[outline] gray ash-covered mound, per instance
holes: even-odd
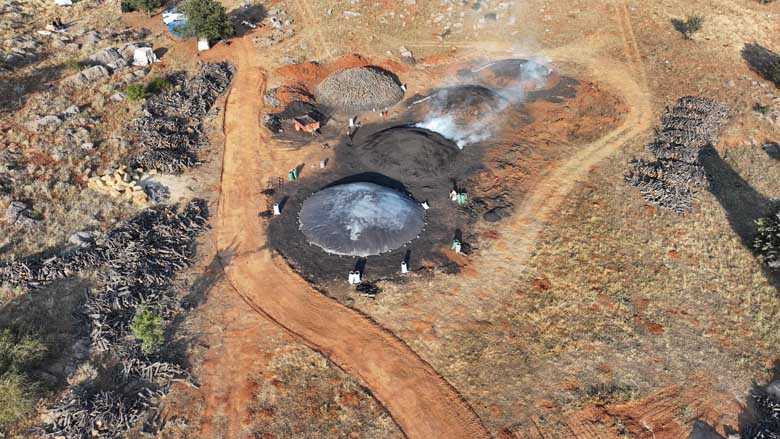
[[[355,147],[357,160],[365,166],[379,171],[391,178],[402,181],[416,180],[425,181],[437,178],[447,172],[453,161],[460,151],[455,143],[436,132],[412,126],[397,126],[382,130],[372,135]]]
[[[363,257],[385,253],[401,247],[418,237],[424,226],[424,209],[407,195],[392,189],[372,183],[360,182],[332,186],[315,193],[303,202],[299,215],[299,228],[309,242],[322,248],[325,252],[338,255]]]
[[[235,71],[234,67],[226,63],[207,63],[202,65],[198,74],[191,78],[185,78],[181,75],[171,75],[169,78],[174,85],[160,94],[145,100],[143,115],[129,124],[129,132],[139,146],[139,151],[131,156],[129,160],[132,167],[141,167],[145,169],[157,169],[165,173],[176,174],[198,164],[197,149],[206,144],[208,140],[203,128],[203,121],[217,99],[228,87]]]
[[[540,61],[529,59],[503,59],[489,63],[471,70],[480,80],[493,87],[502,89],[507,87],[520,86],[527,90],[532,90],[544,87],[550,79],[554,76],[552,70],[546,65]]]
[[[369,66],[345,69],[335,72],[330,75],[318,85],[315,96],[320,104],[334,111],[350,112],[387,109],[397,103],[403,98],[404,92],[395,75],[378,67]]]
[[[697,189],[707,184],[707,175],[700,161],[701,153],[716,140],[719,130],[728,118],[729,111],[727,106],[714,100],[692,96],[680,98],[674,107],[668,109],[662,117],[662,127],[653,142],[647,145],[647,149],[655,155],[657,161],[634,160],[632,169],[625,179],[628,184],[638,187],[644,198],[650,203],[681,213],[691,210],[693,197]]]

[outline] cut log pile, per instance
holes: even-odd
[[[751,396],[754,402],[753,406],[757,415],[756,420],[752,425],[748,425],[741,433],[741,437],[747,439],[775,439],[780,438],[780,402],[775,395],[771,395],[762,391]]]
[[[35,287],[69,276],[86,269],[97,268],[100,286],[88,291],[83,311],[90,328],[91,350],[108,359],[107,377],[72,388],[49,412],[49,421],[43,428],[49,437],[80,438],[115,438],[156,414],[156,400],[165,393],[173,380],[187,377],[187,372],[177,364],[163,360],[161,354],[145,355],[128,328],[137,310],[142,305],[152,309],[167,322],[172,320],[178,308],[172,286],[177,271],[188,266],[195,254],[195,238],[207,228],[207,203],[203,200],[195,200],[183,207],[161,205],[146,210],[99,238],[90,246],[50,257],[39,256],[12,263],[0,269],[0,280],[15,285]]]
[[[165,173],[176,174],[200,163],[197,156],[197,149],[208,142],[203,129],[203,120],[220,94],[228,88],[235,69],[228,63],[203,63],[198,75],[192,78],[184,78],[182,74],[170,76],[174,86],[145,101],[144,114],[130,124],[129,130],[136,139],[141,149],[129,159],[132,168],[157,169]]]
[[[87,185],[90,188],[107,194],[117,198],[122,198],[136,205],[141,206],[146,205],[148,198],[143,187],[137,183],[144,177],[144,170],[141,168],[132,169],[128,168],[125,169],[118,169],[100,176],[93,176],[89,178]],[[157,170],[151,170],[148,174],[154,174]]]
[[[679,99],[674,107],[668,109],[661,119],[662,125],[654,141],[646,148],[655,155],[657,161],[632,160],[633,168],[625,179],[628,184],[638,187],[645,200],[652,204],[681,213],[691,210],[695,191],[707,183],[706,173],[700,162],[700,153],[715,141],[721,127],[728,119],[728,107],[716,101],[699,97],[690,96]]]

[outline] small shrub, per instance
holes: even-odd
[[[9,426],[23,418],[32,411],[37,400],[37,386],[27,380],[21,373],[13,372],[6,372],[0,376],[0,428]]]
[[[139,84],[130,84],[126,87],[126,91],[125,93],[128,99],[133,100],[137,100],[141,99],[145,97],[145,89],[143,85]]]
[[[84,66],[81,62],[81,61],[75,58],[69,58],[65,63],[65,67],[69,70],[73,72],[77,72],[83,69],[85,67]]]
[[[150,80],[147,84],[145,88],[145,92],[149,94],[155,94],[159,92],[172,86],[171,82],[165,78],[156,76]]]
[[[754,112],[758,113],[764,116],[768,115],[771,108],[769,105],[764,105],[759,103],[755,103],[752,108]]]
[[[152,11],[162,6],[162,0],[122,0],[121,4],[124,10],[133,11],[141,10],[146,12],[150,16]]]
[[[143,306],[138,308],[131,324],[130,328],[134,336],[142,342],[141,348],[144,353],[149,354],[158,349],[163,340],[162,318],[149,308]]]
[[[757,229],[757,233],[753,245],[760,259],[773,271],[780,272],[780,211],[756,221]]]
[[[46,355],[47,349],[44,343],[32,334],[21,335],[10,329],[5,329],[0,334],[0,428],[8,426],[18,421],[31,412],[38,398],[38,386],[24,376],[28,369],[36,366]]]
[[[39,339],[32,335],[18,335],[9,329],[0,332],[0,374],[11,371],[23,371],[28,368],[37,365],[46,355],[47,349],[44,343]]]
[[[692,39],[693,34],[699,31],[702,27],[704,20],[703,16],[694,15],[696,16],[689,16],[686,20],[672,19],[671,21],[675,29],[683,35],[685,39]]]

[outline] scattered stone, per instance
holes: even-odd
[[[5,219],[8,224],[14,225],[18,225],[26,227],[30,227],[40,225],[41,221],[37,219],[33,218],[33,214],[30,208],[26,203],[19,201],[12,201],[6,210],[5,215]]]
[[[46,132],[50,133],[55,131],[59,128],[63,121],[61,118],[55,115],[48,115],[32,121],[27,123],[26,126],[29,130],[35,132],[35,133]]]
[[[410,51],[405,47],[402,46],[399,50],[401,57],[401,61],[407,64],[413,65],[416,64],[416,61],[411,51]]]
[[[80,231],[74,233],[69,237],[68,242],[73,245],[81,248],[85,248],[91,246],[95,241],[95,236],[94,232],[86,231]]]

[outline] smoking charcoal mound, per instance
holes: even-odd
[[[338,255],[362,257],[381,254],[401,247],[416,238],[424,227],[424,209],[407,195],[389,188],[372,183],[361,182],[344,184],[330,187],[317,192],[305,200],[299,214],[300,229],[309,242],[322,248],[325,252]]]

